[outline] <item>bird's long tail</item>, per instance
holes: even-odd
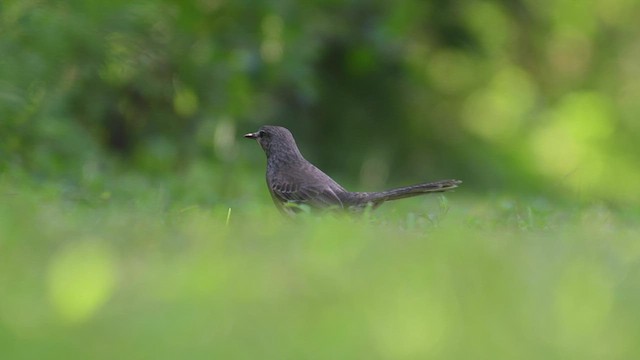
[[[427,193],[444,192],[456,188],[463,181],[451,179],[453,180],[444,180],[392,189],[380,192],[370,192],[358,193],[359,197],[365,202],[371,202],[374,206],[383,202],[386,201],[399,199],[416,196]]]

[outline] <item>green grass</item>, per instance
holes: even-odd
[[[270,204],[239,201],[229,216],[229,207],[179,203],[150,189],[136,197],[119,196],[117,192],[86,192],[79,199],[52,187],[19,186],[5,182],[0,187],[0,346],[4,359],[420,359],[628,359],[640,357],[640,308],[640,234],[635,209],[613,210],[601,205],[572,206],[510,197],[467,198],[462,190],[444,198],[436,196],[389,204],[362,219],[310,216],[296,222],[283,219]]]

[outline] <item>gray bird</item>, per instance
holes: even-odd
[[[272,199],[279,210],[288,215],[293,215],[301,210],[300,205],[305,205],[315,209],[343,209],[355,212],[360,212],[369,206],[374,209],[386,201],[421,195],[426,193],[443,192],[456,188],[462,181],[456,180],[445,180],[409,186],[378,192],[350,192],[304,158],[298,148],[290,131],[284,127],[274,126],[262,126],[257,132],[245,134],[244,137],[257,140],[265,152],[267,160],[266,180]]]

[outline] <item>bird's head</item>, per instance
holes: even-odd
[[[249,133],[244,135],[245,138],[254,139],[260,144],[268,157],[273,153],[277,152],[282,153],[286,153],[299,154],[299,151],[292,135],[290,131],[284,127],[265,125],[260,128],[257,132]]]

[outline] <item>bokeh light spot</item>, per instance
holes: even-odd
[[[263,59],[269,63],[274,63],[281,60],[283,53],[284,43],[283,45],[282,35],[284,27],[283,20],[280,16],[272,14],[265,17],[262,22],[263,39],[260,50]]]
[[[230,117],[222,117],[216,124],[214,136],[213,140],[214,144],[214,149],[218,157],[224,160],[230,160],[235,156],[236,134],[235,122]]]
[[[188,117],[192,116],[197,112],[199,104],[198,98],[195,92],[189,88],[182,85],[176,86],[175,95],[173,100],[174,108],[177,114],[183,117]]]
[[[80,243],[75,243],[55,255],[49,266],[48,280],[50,299],[55,310],[62,320],[71,323],[77,323],[89,319],[108,299],[113,291],[116,279],[114,257],[109,248],[94,241]]]
[[[498,72],[487,87],[478,91],[468,98],[462,110],[462,117],[467,128],[472,132],[488,140],[495,141],[515,140],[513,137],[521,127],[534,104],[537,96],[537,92],[528,74],[524,71],[514,66],[509,66]]]
[[[463,15],[466,22],[476,35],[487,50],[492,53],[500,53],[508,50],[508,45],[512,42],[514,31],[512,22],[503,9],[499,4],[485,1],[479,2],[466,2],[465,10]]]
[[[602,178],[607,160],[607,154],[602,150],[602,146],[610,137],[613,131],[612,116],[608,99],[599,94],[590,92],[581,92],[569,95],[554,109],[542,119],[546,124],[532,134],[532,151],[539,171],[550,176],[560,178],[566,177],[569,184],[576,189],[584,189],[598,184]]]

